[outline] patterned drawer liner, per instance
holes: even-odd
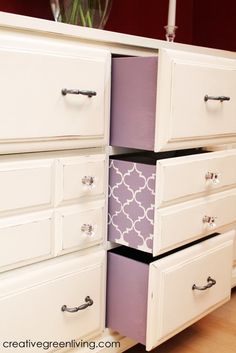
[[[110,241],[125,245],[133,248],[147,252],[152,253],[153,242],[154,224],[155,187],[156,171],[155,165],[151,165],[127,161],[115,160],[111,159],[109,167],[109,202],[108,225],[108,236]]]

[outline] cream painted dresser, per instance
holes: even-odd
[[[1,77],[0,134],[0,243],[0,307],[1,313],[0,352],[41,352],[46,351],[95,352],[122,352],[137,341],[145,344],[148,351],[230,299],[230,288],[236,284],[236,271],[233,267],[233,251],[235,260],[234,230],[236,221],[236,150],[232,148],[236,138],[236,54],[83,28],[8,14],[0,12],[0,73]],[[109,244],[107,238],[108,195],[109,199]],[[108,188],[108,163],[110,172],[109,193]],[[110,125],[110,101],[111,105],[111,130]],[[108,264],[106,253],[109,247]],[[109,129],[111,137],[109,149]]]

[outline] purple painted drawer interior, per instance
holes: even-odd
[[[133,248],[147,252],[152,253],[153,244],[154,222],[155,189],[156,169],[155,165],[151,165],[115,159],[111,159],[109,167],[109,201],[108,224],[108,237],[110,241],[125,245]]]
[[[108,267],[107,290],[107,327],[135,340],[143,344],[147,343],[146,342],[147,303],[148,289],[148,277],[149,267],[148,265],[115,253],[109,252],[108,255]]]
[[[115,146],[127,147],[154,151],[155,122],[156,106],[157,67],[157,57],[124,57],[122,58],[114,58],[112,62],[112,84],[111,107],[111,132],[110,145]]]

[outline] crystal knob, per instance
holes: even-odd
[[[205,224],[211,228],[215,228],[216,226],[216,221],[217,217],[215,216],[209,216],[205,215],[202,220],[204,224]]]
[[[219,179],[220,173],[211,172],[207,172],[205,176],[206,181],[209,182],[210,182],[215,185],[219,184],[220,180]]]
[[[94,235],[94,231],[95,229],[93,225],[91,224],[83,224],[81,227],[82,234],[83,232],[85,235],[92,236]]]
[[[84,176],[82,179],[82,184],[87,187],[89,188],[93,188],[95,185],[95,177],[91,176]]]

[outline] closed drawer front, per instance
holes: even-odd
[[[1,47],[1,55],[2,65],[0,71],[2,82],[0,90],[1,98],[1,123],[4,128],[0,133],[0,140],[17,139],[30,139],[66,137],[73,137],[82,139],[88,137],[103,139],[105,135],[107,115],[106,111],[108,102],[110,54],[104,50],[97,50],[66,43],[62,45],[44,39],[44,43],[41,42],[37,44],[22,40],[20,48],[17,42],[9,37],[9,42]],[[82,94],[62,94],[62,89],[82,91]],[[47,77],[47,84],[44,83]]]
[[[61,237],[61,247],[58,252],[63,252],[74,251],[78,249],[85,248],[89,247],[102,242],[104,238],[105,232],[105,200],[100,200],[89,203],[84,203],[80,205],[70,206],[63,208],[59,208],[57,212],[57,218],[59,223],[57,234],[57,238]]]
[[[208,195],[222,189],[235,186],[236,182],[236,172],[232,167],[236,162],[236,149],[216,152],[198,152],[195,150],[186,150],[175,152],[169,152],[153,154],[145,153],[139,153],[120,156],[115,159],[111,156],[110,169],[110,186],[118,192],[119,187],[128,188],[139,193],[141,189],[147,190],[148,188],[155,196],[155,204],[157,208],[172,203],[180,202],[183,199],[190,199],[202,194]],[[148,184],[144,187],[145,182]]]
[[[108,287],[107,326],[141,343],[146,345],[147,350],[150,350],[214,309],[230,298],[230,294],[232,271],[232,256],[234,232],[230,232],[209,239],[185,249],[153,261],[150,256],[143,257],[139,262],[137,253],[129,253],[130,249],[123,252],[122,248],[109,253],[108,266]]]
[[[204,153],[182,157],[172,158],[157,160],[156,175],[157,180],[156,189],[156,206],[161,206],[171,202],[177,202],[184,197],[191,198],[196,197],[197,194],[204,194],[208,195],[213,192],[218,191],[224,188],[236,186],[236,169],[233,167],[236,163],[236,149],[224,151]]]
[[[105,195],[105,187],[107,178],[106,175],[106,169],[107,167],[106,156],[103,154],[92,155],[88,154],[83,156],[77,156],[65,158],[61,158],[59,161],[58,170],[59,171],[58,178],[58,186],[59,190],[57,203],[59,204],[63,202],[74,202],[78,199],[84,197],[88,198],[88,197]]]
[[[0,271],[16,267],[47,258],[52,256],[54,234],[53,215],[51,211],[35,213],[19,216],[0,219]]]
[[[0,190],[1,194],[0,207],[0,258],[0,272],[65,253],[92,246],[103,241],[106,233],[105,228],[105,203],[104,199],[105,193],[107,163],[105,154],[95,150],[92,155],[86,150],[80,151],[76,150],[68,152],[53,152],[4,156],[0,157]]]
[[[104,327],[104,267],[105,255],[103,250],[94,254],[78,258],[78,256],[66,257],[41,264],[34,265],[29,268],[15,271],[8,276],[2,276],[1,283],[1,292],[0,305],[2,318],[4,321],[4,326],[1,331],[1,341],[24,341],[30,337],[31,342],[42,342],[49,341],[64,342],[78,339],[91,334],[98,334]],[[29,352],[41,352],[43,348],[33,349],[31,345]],[[81,308],[76,312],[69,312],[69,309],[77,308]],[[52,346],[47,349],[51,351],[61,347]],[[0,352],[7,350],[1,347]],[[68,349],[73,347],[66,346]]]
[[[220,193],[181,204],[160,209],[155,211],[154,239],[153,244],[153,254],[156,255],[172,248],[176,246],[184,244],[192,240],[198,239],[215,231],[222,226],[235,222],[236,218],[236,189],[234,189]]]
[[[89,150],[82,151],[76,150],[72,152],[61,152],[26,154],[18,155],[17,157],[9,156],[4,156],[0,157],[0,191],[1,195],[0,206],[0,212],[5,213],[21,212],[29,208],[49,208],[67,202],[77,203],[80,198],[88,199],[88,198],[100,196],[104,197],[105,193],[105,187],[107,179],[107,175],[106,171],[107,167],[106,154],[98,152],[91,154]]]
[[[157,102],[156,149],[174,148],[184,142],[184,145],[201,146],[208,145],[217,142],[235,140],[236,128],[234,119],[236,106],[236,61],[232,59],[207,55],[170,50],[164,50],[160,52],[159,70],[158,75]]]
[[[235,114],[236,108],[236,61],[228,58],[165,49],[159,51],[159,57],[141,57],[113,58],[112,85],[111,145],[116,146],[136,148],[155,151],[171,150],[185,148],[206,146],[212,144],[232,142],[236,140]]]
[[[41,159],[37,160],[37,158],[27,161],[23,158],[16,161],[11,161],[12,158],[0,157],[0,192],[1,196],[0,201],[0,212],[8,212],[26,208],[38,206],[43,207],[48,207],[52,205],[53,191],[54,163],[52,159]],[[9,161],[5,162],[8,158]]]

